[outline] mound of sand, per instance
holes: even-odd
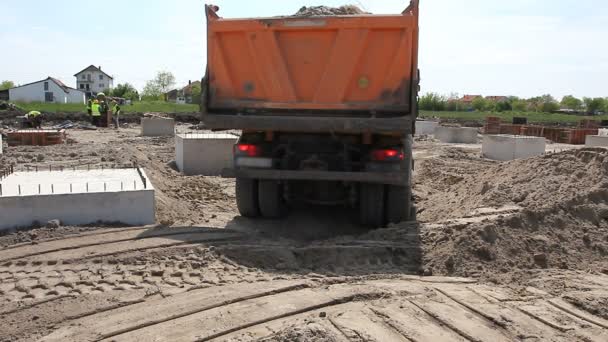
[[[466,165],[461,167],[440,159],[427,161],[422,165],[421,176],[434,178],[437,189],[426,195],[424,201],[429,203],[420,217],[423,221],[433,222],[466,216],[477,209],[487,207],[498,208],[504,206],[517,206],[534,211],[553,207],[577,197],[586,195],[594,189],[605,188],[608,184],[608,151],[604,149],[587,149],[575,150],[534,158],[495,164],[482,170],[476,169],[466,169]],[[455,158],[463,157],[456,154]]]
[[[424,259],[422,264],[430,273],[480,277],[501,282],[517,282],[524,272],[535,269],[576,269],[608,273],[608,151],[603,149],[583,149],[493,165],[479,171],[464,170],[462,175],[456,176],[455,170],[438,170],[434,161],[429,161],[422,171],[446,173],[437,186],[444,189],[440,192],[430,195],[424,200],[435,205],[425,207],[424,215],[427,221],[438,221],[445,219],[462,218],[480,208],[498,208],[506,206],[516,206],[520,208],[509,214],[490,216],[477,221],[455,220],[450,223],[432,223],[421,226],[421,235]]]

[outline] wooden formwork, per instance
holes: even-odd
[[[501,124],[500,127],[500,134],[517,135],[521,135],[522,131],[523,125],[513,124]]]
[[[579,128],[590,129],[595,129],[601,127],[601,121],[595,120],[584,119],[579,121]]]
[[[599,135],[599,129],[595,128],[579,128],[575,129],[554,127],[550,127],[530,125],[522,125],[500,124],[500,134],[521,135],[528,136],[543,137],[556,143],[561,143],[577,145],[585,144],[586,136],[591,135]]]
[[[597,129],[570,129],[568,133],[568,142],[566,143],[577,145],[584,145],[586,142],[586,137],[590,135],[591,136],[597,136],[599,133],[599,129],[595,128]]]
[[[43,129],[41,130],[20,130],[7,133],[7,142],[9,146],[22,146],[26,145],[39,146],[55,145],[65,143],[66,134],[65,130],[49,130]]]
[[[569,129],[561,128],[547,127],[543,127],[542,134],[541,136],[551,141],[558,143],[567,143],[568,139],[568,133]]]

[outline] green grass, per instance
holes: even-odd
[[[485,121],[485,118],[489,116],[499,117],[506,122],[512,122],[512,117],[527,117],[529,123],[557,123],[572,124],[577,123],[581,120],[585,119],[598,120],[608,120],[608,115],[594,116],[582,116],[562,114],[528,112],[505,112],[501,113],[491,112],[442,112],[420,111],[420,116],[423,118],[430,118],[451,119],[465,121]]]
[[[178,104],[159,101],[153,102],[135,102],[129,106],[126,105],[122,106],[122,113],[142,113],[149,112],[172,113],[190,113],[199,112],[199,106],[194,104]],[[30,111],[34,110],[51,113],[73,113],[86,112],[86,106],[83,104],[68,104],[46,103],[15,103],[18,107],[26,111]]]
[[[419,115],[423,118],[432,118],[449,119],[463,121],[475,121],[484,122],[486,117],[491,116],[499,117],[505,122],[512,122],[512,117],[527,117],[529,123],[553,123],[574,124],[583,119],[602,120],[608,120],[608,115],[596,116],[582,116],[562,114],[527,112],[505,112],[501,113],[491,112],[476,112],[421,111]],[[122,114],[135,113],[158,112],[163,113],[199,113],[199,106],[194,104],[178,104],[159,101],[152,102],[135,102],[130,106],[122,106]],[[16,103],[16,105],[26,111],[37,110],[42,112],[55,113],[79,113],[86,112],[86,106],[78,104],[35,103],[34,103]]]

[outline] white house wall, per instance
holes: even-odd
[[[80,103],[84,104],[85,102],[85,93],[83,92],[70,89],[68,94],[66,94],[67,96],[67,103]]]
[[[95,93],[102,92],[107,89],[113,89],[113,80],[106,75],[101,72],[97,71],[84,71],[76,76],[77,78],[77,89],[84,92],[89,91]],[[88,83],[89,79],[86,75],[91,74],[91,83]],[[83,89],[80,88],[80,84],[85,84],[85,88]],[[103,75],[103,80],[99,80],[99,75]],[[90,87],[89,90],[86,89],[86,84],[89,84]],[[85,80],[82,78],[82,75],[85,75]]]
[[[19,102],[45,102],[45,96],[44,83],[47,82],[49,86],[48,91],[53,93],[53,102],[58,103],[85,103],[85,93],[71,89],[67,93],[52,80],[45,80],[25,86],[9,89],[9,97],[10,101]]]
[[[20,87],[9,89],[9,97],[10,101],[19,102],[45,102],[45,97],[44,82],[48,82],[49,86],[48,92],[52,92],[54,97],[54,102],[59,103],[65,103],[67,100],[65,91],[54,82],[50,80],[48,80]]]

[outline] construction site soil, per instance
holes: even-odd
[[[370,231],[357,226],[352,208],[294,208],[289,217],[278,221],[239,218],[234,200],[234,180],[203,176],[185,177],[175,170],[173,138],[141,138],[137,125],[122,129],[68,130],[69,144],[43,147],[9,147],[0,156],[0,165],[14,165],[18,169],[41,167],[96,167],[136,163],[144,168],[156,189],[158,226],[122,227],[117,223],[84,227],[66,227],[44,222],[38,226],[0,236],[0,341],[453,341],[607,341],[608,333],[608,150],[581,148],[524,160],[501,163],[481,159],[479,146],[452,146],[421,138],[415,145],[415,195],[419,220]],[[190,131],[191,126],[180,124],[177,131]]]

